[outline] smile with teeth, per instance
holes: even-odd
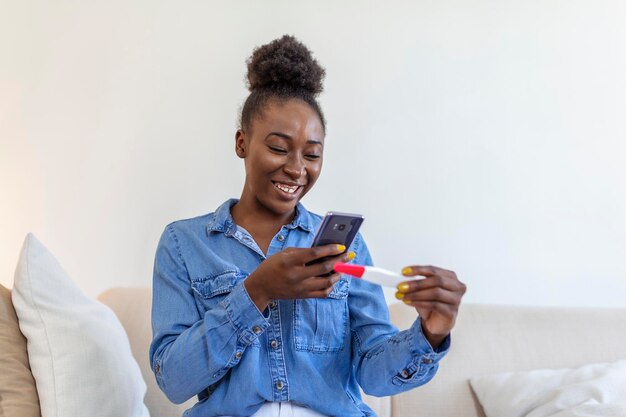
[[[295,185],[289,185],[281,183],[275,182],[274,183],[275,187],[284,192],[288,194],[294,194],[300,187],[301,186]]]

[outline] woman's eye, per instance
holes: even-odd
[[[312,154],[307,154],[309,155],[305,155],[305,157],[311,160],[315,160],[320,158],[320,155]]]
[[[269,149],[277,153],[286,153],[286,150],[282,148],[273,146],[269,146]]]

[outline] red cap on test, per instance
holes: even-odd
[[[333,268],[335,272],[342,273],[356,277],[361,278],[365,272],[365,267],[360,265],[341,263],[336,263]]]

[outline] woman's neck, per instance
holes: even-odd
[[[249,202],[242,198],[241,200],[231,207],[231,215],[235,223],[247,230],[261,249],[266,253],[272,239],[280,230],[282,226],[290,223],[293,219],[295,215],[295,209],[290,213],[283,214],[279,213],[274,213],[257,204],[249,204]]]

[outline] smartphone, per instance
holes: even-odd
[[[331,244],[341,244],[348,248],[351,244],[364,220],[363,216],[358,214],[335,212],[327,212],[313,240],[312,247],[317,246],[321,246]],[[324,256],[308,264],[319,263],[329,258]]]
[[[317,232],[313,241],[312,246],[321,246],[329,244],[341,244],[348,248],[352,242],[364,220],[363,216],[359,214],[332,212],[327,212]]]

